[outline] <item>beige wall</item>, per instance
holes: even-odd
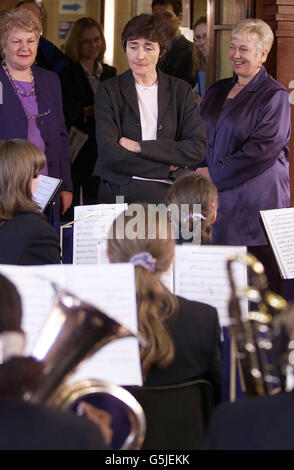
[[[100,22],[99,14],[99,10],[100,0],[84,0],[85,4],[85,14],[76,14],[72,13],[66,14],[59,14],[59,0],[43,0],[43,4],[48,16],[46,35],[47,38],[59,47],[62,47],[62,45],[66,41],[59,38],[59,27],[61,21],[75,21],[84,16],[89,16],[94,18]]]
[[[206,16],[207,14],[207,0],[194,0],[193,3],[193,19],[192,23],[194,24],[201,16]]]
[[[13,8],[15,4],[15,0],[1,0],[0,3],[0,11]]]
[[[75,21],[83,16],[90,16],[101,22],[101,18],[99,17],[100,9],[100,0],[85,0],[86,8],[86,13],[82,15],[74,14],[59,14],[59,0],[43,0],[43,4],[46,10],[48,17],[46,37],[55,44],[61,48],[65,41],[58,38],[59,21]],[[113,64],[117,69],[119,74],[128,68],[127,61],[120,40],[122,31],[125,25],[132,15],[132,0],[115,0],[115,32],[114,55],[114,60]],[[104,25],[105,31],[107,27],[107,18]]]
[[[115,24],[114,57],[114,61],[113,65],[117,68],[117,74],[121,73],[128,69],[128,64],[125,52],[121,44],[121,35],[125,25],[132,17],[132,0],[116,0],[115,5]],[[105,28],[107,27],[105,22]]]

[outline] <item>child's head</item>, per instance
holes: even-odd
[[[46,161],[45,155],[40,149],[30,142],[20,139],[15,139],[6,141],[0,141],[0,219],[3,220],[13,217],[17,211],[22,212],[38,212],[38,208],[32,200],[32,184],[34,179],[37,178],[40,172],[45,165]]]
[[[195,227],[197,220],[201,223],[201,242],[205,244],[211,241],[212,235],[212,224],[215,222],[217,214],[218,202],[217,188],[209,179],[195,173],[179,177],[171,187],[167,195],[167,204],[174,204],[178,207],[181,221],[183,223],[183,218],[181,212],[187,209],[188,205],[188,228],[191,233]],[[193,205],[197,205],[201,206],[201,211],[193,209]]]

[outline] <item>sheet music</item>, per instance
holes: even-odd
[[[25,267],[0,265],[0,272],[7,276],[17,287],[22,298],[23,306],[23,318],[22,327],[26,333],[28,342],[25,354],[31,354],[34,347],[48,316],[53,304],[54,294],[52,287],[47,280],[51,280],[75,294],[80,298],[93,304],[115,319],[133,330],[137,332],[137,319],[134,268],[131,264],[111,264],[100,266],[94,265],[86,266],[56,265]],[[120,385],[142,385],[142,378],[138,342],[136,338],[124,338],[112,342],[99,351],[73,376],[72,380],[83,377],[89,377],[108,381]]]
[[[137,317],[135,283],[134,267],[130,264],[124,264],[116,263],[97,266],[74,266],[73,269],[78,269],[79,276],[74,274],[74,270],[70,270],[68,281],[70,283],[72,291],[85,300],[90,302],[98,307],[110,316],[114,318],[134,331],[137,331]],[[109,344],[99,351],[73,376],[71,382],[83,378],[99,378],[120,385],[129,385],[133,384],[142,385],[141,367],[140,362],[138,342],[135,338],[125,338],[116,340]]]
[[[173,294],[174,290],[174,267],[173,263],[172,263],[166,272],[162,273],[161,277],[161,281]]]
[[[194,300],[210,304],[217,309],[221,326],[228,326],[229,322],[228,309],[228,303],[231,292],[227,274],[226,263],[227,259],[231,254],[240,253],[246,253],[246,247],[238,246],[233,246],[187,245],[176,246],[175,257],[175,294],[186,298],[190,300]],[[238,288],[245,288],[247,285],[247,270],[246,266],[240,263],[234,263],[233,270],[235,281]],[[248,304],[245,299],[242,303],[242,310],[246,315],[248,312]]]
[[[22,322],[22,327],[26,334],[26,344],[25,355],[30,354],[40,334],[42,328],[45,323],[53,303],[54,291],[50,283],[42,278],[51,279],[62,287],[64,284],[64,274],[61,265],[58,270],[54,265],[46,266],[46,271],[43,266],[20,266],[0,265],[0,272],[13,282],[21,296],[23,313]],[[53,272],[50,274],[50,269]]]
[[[74,210],[74,220],[82,218],[90,214],[95,214],[91,217],[77,221],[74,225],[73,250],[73,264],[97,264],[97,257],[98,253],[97,246],[98,241],[106,240],[108,233],[115,218],[122,212],[127,209],[127,204],[100,204],[96,205],[76,206]]]
[[[62,181],[63,180],[59,179],[40,174],[39,177],[39,182],[36,190],[33,196],[33,200],[35,201],[42,212],[43,212],[47,205],[55,194]]]
[[[260,211],[261,216],[279,268],[282,276],[285,279],[294,279],[294,207],[290,208],[286,208],[264,211]]]

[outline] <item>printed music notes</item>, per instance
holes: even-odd
[[[97,262],[98,252],[97,243],[107,239],[108,233],[115,218],[127,208],[127,204],[99,204],[95,205],[79,206],[75,207],[74,216],[75,220],[74,227],[73,250],[73,264],[96,264]]]
[[[294,207],[290,208],[286,208],[262,211],[260,212],[265,229],[276,259],[281,275],[285,279],[294,279]]]
[[[33,196],[33,199],[36,203],[42,212],[44,211],[49,203],[55,195],[59,188],[63,180],[40,174],[39,177],[39,182],[36,190]]]
[[[84,301],[92,303],[104,312],[132,330],[137,332],[137,322],[136,301],[134,267],[130,264],[121,264],[117,263],[100,266],[96,265],[84,266],[62,265],[30,266],[16,266],[0,265],[0,272],[13,282],[21,295],[23,307],[23,316],[22,327],[26,334],[27,342],[26,354],[31,354],[40,335],[49,313],[53,306],[54,292],[51,281],[68,290]],[[129,337],[113,341],[100,350],[73,375],[73,379],[86,378],[94,378],[108,381],[120,385],[142,385],[142,378],[138,342],[136,338]]]
[[[194,300],[210,304],[217,309],[221,326],[228,326],[229,322],[228,309],[228,303],[231,293],[226,266],[226,261],[231,254],[240,253],[246,253],[246,247],[238,246],[222,246],[204,245],[200,246],[189,244],[176,246],[174,269],[174,293],[190,300]],[[233,267],[237,286],[244,289],[247,285],[247,271],[245,265],[237,264]],[[242,301],[242,308],[243,312],[247,313],[247,301]]]

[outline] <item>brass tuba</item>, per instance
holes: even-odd
[[[55,303],[39,339],[34,351],[34,356],[44,361],[44,382],[36,393],[24,397],[32,403],[40,403],[63,408],[72,408],[75,401],[82,400],[83,396],[101,393],[108,393],[116,399],[125,407],[130,418],[130,433],[122,449],[136,449],[142,444],[145,433],[145,417],[142,409],[138,402],[125,390],[120,387],[100,381],[81,381],[72,385],[67,385],[67,381],[79,365],[108,343],[116,339],[133,336],[137,337],[141,343],[146,343],[140,334],[132,331],[108,316],[94,306],[81,300],[73,294],[52,283],[55,293]]]
[[[274,317],[285,309],[287,305],[286,301],[279,295],[269,291],[266,277],[263,265],[252,254],[244,254],[232,255],[227,261],[227,266],[228,274],[231,290],[231,296],[229,301],[230,333],[236,344],[237,356],[241,369],[247,395],[258,395],[273,394],[278,392],[284,388],[284,380],[283,375],[273,354],[273,321]],[[241,262],[247,266],[250,277],[252,280],[252,285],[241,291],[237,289],[234,278],[232,267],[234,262]],[[245,318],[240,306],[240,299],[246,298],[254,308],[249,311],[247,318]]]

